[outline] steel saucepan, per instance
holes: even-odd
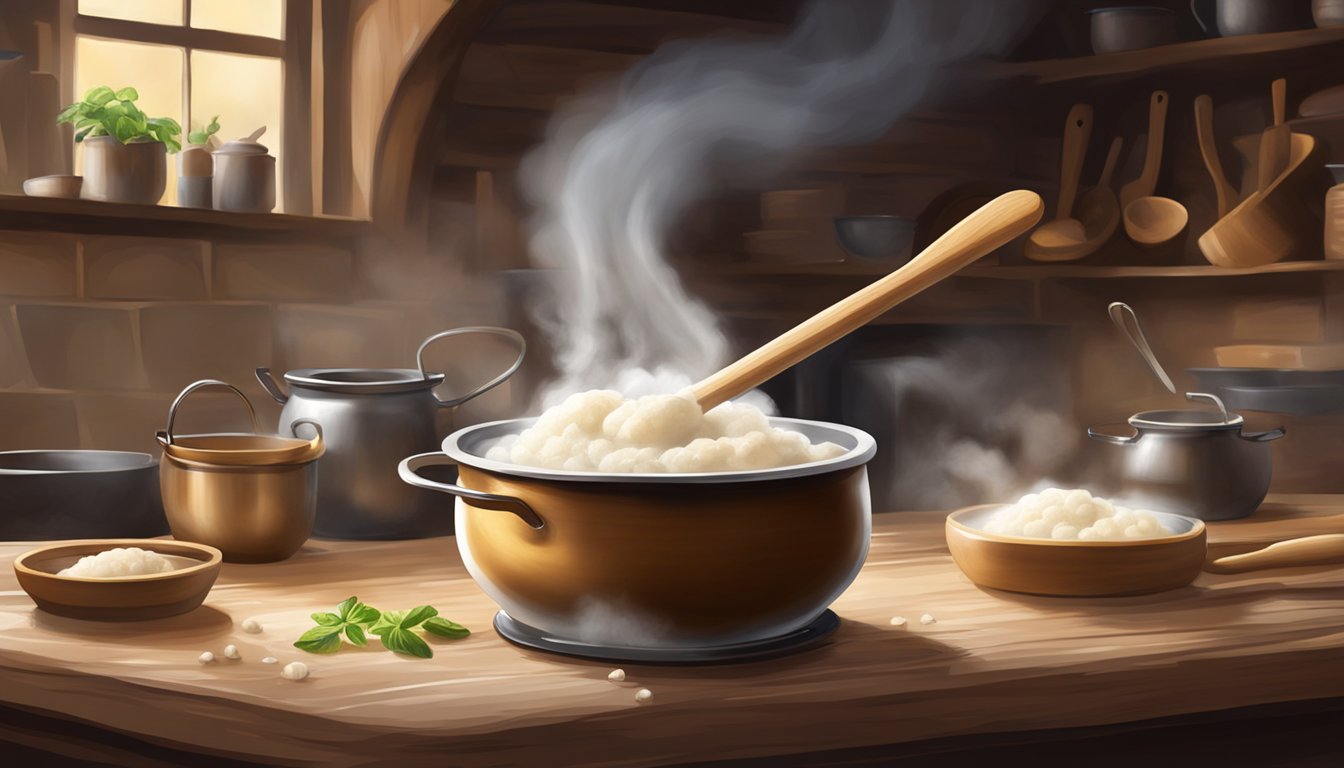
[[[526,429],[534,419],[501,421],[462,429],[445,439],[442,453],[417,454],[400,462],[399,475],[410,484],[455,495],[457,543],[465,565],[480,587],[516,620],[553,634],[592,643],[659,648],[724,645],[765,639],[794,631],[819,616],[854,580],[866,556],[872,527],[866,464],[877,451],[871,436],[848,426],[774,417],[771,425],[804,433],[812,442],[831,441],[847,449],[843,455],[820,462],[762,470],[687,474],[640,474],[580,472],[527,467],[483,458],[494,440]],[[416,473],[426,467],[453,464],[459,467],[458,485],[431,481]]]

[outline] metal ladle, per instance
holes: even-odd
[[[1170,393],[1175,394],[1177,391],[1172,381],[1156,358],[1143,333],[1136,315],[1130,306],[1122,302],[1112,302],[1108,307],[1108,312],[1112,321],[1127,337],[1154,373]]]

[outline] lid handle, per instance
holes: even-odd
[[[212,379],[207,379],[194,382],[182,390],[172,403],[170,407],[166,430],[159,434],[159,441],[166,445],[172,445],[174,438],[173,431],[175,420],[179,406],[191,393],[204,388],[215,387],[228,389],[238,396],[244,403],[249,414],[254,434],[260,432],[255,411],[252,405],[243,392],[236,387],[226,382]]]
[[[1232,420],[1222,400],[1215,395],[1207,393],[1188,392],[1184,395],[1188,400],[1206,399],[1215,404],[1220,411],[1223,423],[1226,424]]]
[[[518,355],[509,367],[489,381],[464,395],[447,400],[439,398],[437,394],[432,394],[439,407],[446,408],[458,406],[492,389],[505,381],[519,369],[525,357],[527,346],[525,339],[520,333],[511,329],[492,326],[471,326],[443,331],[428,337],[419,347],[416,354],[417,366],[422,378],[427,379],[423,357],[426,348],[433,342],[447,337],[475,333],[500,336],[511,340],[518,346]]]

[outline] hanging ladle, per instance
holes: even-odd
[[[1177,391],[1172,381],[1156,358],[1139,324],[1138,318],[1130,306],[1122,302],[1112,302],[1108,307],[1108,312],[1112,321],[1126,336],[1167,390],[1173,394]]]

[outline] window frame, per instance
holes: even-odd
[[[178,47],[184,50],[182,108],[184,131],[191,125],[191,51],[200,50],[275,58],[281,61],[283,141],[284,211],[293,214],[311,214],[313,210],[311,145],[312,129],[310,104],[312,96],[311,67],[314,14],[311,0],[283,0],[281,39],[190,27],[192,0],[183,0],[183,25],[168,25],[79,14],[77,0],[64,0],[62,7],[66,45],[62,47],[65,89],[73,92],[74,42],[77,36]],[[68,101],[77,96],[67,93]]]

